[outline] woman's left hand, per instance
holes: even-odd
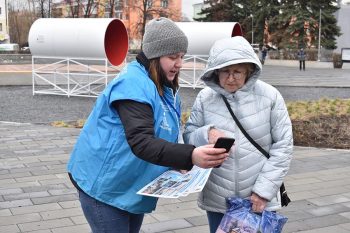
[[[208,142],[211,144],[215,144],[218,138],[221,137],[225,137],[225,133],[220,130],[213,128],[209,130],[208,135]]]
[[[262,213],[265,208],[267,204],[267,200],[254,193],[253,192],[250,198],[250,200],[252,204],[252,211],[255,212]]]

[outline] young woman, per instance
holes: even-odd
[[[216,231],[226,210],[226,198],[230,197],[249,198],[252,204],[252,210],[261,213],[264,209],[274,211],[281,208],[278,192],[284,178],[288,171],[292,155],[293,141],[291,122],[283,99],[277,89],[258,79],[261,72],[261,64],[251,45],[243,37],[237,36],[216,41],[211,49],[207,67],[201,78],[207,86],[198,95],[194,104],[190,118],[185,127],[184,142],[199,146],[208,143],[215,143],[219,137],[230,137],[235,138],[235,146],[230,151],[229,158],[218,168],[213,169],[207,183],[200,195],[198,201],[199,206],[207,212],[211,233]],[[227,99],[234,113],[247,133],[262,147],[272,156],[268,159],[256,149],[244,135],[237,126],[223,100],[222,95]]]
[[[68,172],[73,183],[79,191],[79,197],[84,214],[91,228],[94,233],[109,233],[116,232],[120,233],[139,232],[145,214],[155,209],[157,199],[135,194],[138,190],[170,168],[189,170],[195,165],[205,168],[214,167],[222,163],[228,155],[224,149],[216,149],[211,146],[195,147],[191,145],[177,144],[180,125],[180,101],[177,93],[178,87],[178,76],[182,63],[183,57],[187,50],[188,42],[187,37],[170,19],[160,18],[149,21],[143,40],[143,51],[137,56],[136,60],[127,65],[114,80],[110,83],[99,97],[77,141],[68,164]]]

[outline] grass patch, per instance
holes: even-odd
[[[293,129],[294,145],[329,148],[350,149],[350,100],[344,99],[321,99],[317,101],[300,101],[287,103],[288,112],[292,121]]]
[[[323,117],[332,116],[337,116],[350,115],[350,100],[340,99],[326,99],[324,98],[317,101],[306,101],[288,102],[287,105],[288,110],[291,120],[308,120],[316,117],[325,116]]]
[[[76,128],[82,128],[84,125],[86,120],[84,119],[78,119],[80,120],[67,122],[63,121],[55,121],[50,123],[51,126],[58,127]]]

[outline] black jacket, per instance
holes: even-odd
[[[192,166],[192,153],[195,147],[192,145],[172,143],[160,138],[156,138],[154,135],[153,114],[153,110],[149,105],[130,100],[113,101],[113,105],[116,109],[124,127],[127,141],[133,152],[139,158],[154,164],[170,167],[177,169],[191,170]]]

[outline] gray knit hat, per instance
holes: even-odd
[[[174,22],[166,18],[163,17],[151,20],[146,26],[142,44],[143,44],[142,49],[147,58],[150,59],[159,57],[167,55],[175,54],[181,52],[187,52],[188,44],[188,39],[184,33]]]

